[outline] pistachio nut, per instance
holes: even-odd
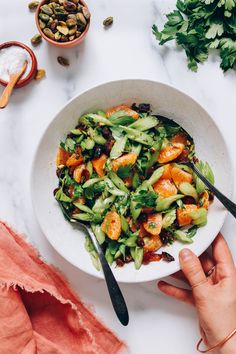
[[[77,24],[77,19],[75,14],[69,14],[67,17],[67,19],[74,19],[76,22]]]
[[[71,41],[75,39],[75,35],[71,35],[73,36],[69,36],[69,41]]]
[[[38,8],[39,2],[37,1],[33,1],[28,4],[28,8],[31,10],[36,10],[37,6]]]
[[[56,31],[56,28],[58,24],[58,20],[56,18],[55,21],[54,19],[50,25],[50,29],[53,31]]]
[[[40,11],[39,17],[41,20],[47,23],[48,22],[50,18],[49,15],[45,14],[41,12]]]
[[[107,27],[113,24],[113,17],[111,16],[109,17],[108,17],[103,21],[103,25],[106,27]]]
[[[77,7],[77,12],[81,12],[82,14],[82,10],[83,6],[80,4],[78,4]]]
[[[50,29],[46,27],[46,28],[43,29],[44,34],[49,38],[53,40],[55,39],[55,36],[51,29]]]
[[[71,12],[76,11],[77,7],[76,6],[73,2],[69,1],[64,1],[64,4],[63,5],[66,11]]]
[[[52,21],[53,23],[53,18],[51,16],[50,18],[47,25],[49,25],[47,26],[51,25]]]
[[[59,23],[57,27],[56,27],[59,32],[65,36],[68,35],[69,31],[69,29],[66,24],[65,22],[61,21],[59,21]]]
[[[31,39],[31,43],[36,46],[37,45],[40,43],[41,43],[42,39],[42,36],[39,34],[34,35]]]
[[[77,25],[77,23],[76,19],[70,18],[68,20],[67,18],[66,24],[69,28],[73,27]]]
[[[87,20],[89,20],[91,16],[90,12],[87,7],[83,6],[82,8],[82,12],[84,16]]]
[[[70,36],[71,36],[75,34],[77,30],[77,26],[72,27],[70,28],[68,33],[69,35]]]
[[[83,14],[82,13],[78,13],[76,14],[77,22],[78,30],[82,31],[86,26],[87,24],[87,22]]]
[[[54,9],[54,13],[57,19],[61,20],[66,19],[67,14],[68,14],[66,10],[65,9],[60,7],[57,7]]]
[[[43,29],[46,27],[46,23],[44,22],[40,19],[39,20],[39,26],[42,30]]]
[[[44,69],[40,69],[38,70],[37,71],[35,76],[35,80],[39,80],[43,78],[44,76],[45,78],[46,72]]]
[[[68,59],[61,56],[58,56],[57,59],[58,63],[63,66],[69,66],[70,64]]]
[[[45,5],[47,4],[43,5],[40,7],[40,9],[41,11],[46,14],[50,16],[54,13],[53,12],[51,8],[50,9],[49,5]]]
[[[59,41],[63,42],[67,42],[69,38],[67,37],[69,36],[61,35],[61,40]]]
[[[55,39],[56,41],[60,41],[61,37],[61,35],[59,31],[58,30],[55,34]]]

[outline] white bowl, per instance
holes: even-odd
[[[194,139],[198,157],[209,162],[215,174],[216,184],[222,192],[229,196],[231,195],[231,189],[232,175],[231,164],[226,144],[216,124],[206,111],[190,97],[174,88],[164,84],[147,80],[122,80],[102,84],[83,93],[69,102],[56,116],[46,130],[39,144],[35,157],[32,169],[32,196],[35,213],[43,231],[51,244],[65,259],[80,269],[99,278],[103,278],[102,271],[98,272],[93,266],[89,255],[84,247],[84,234],[76,229],[65,220],[59,207],[53,196],[53,191],[57,186],[58,181],[56,175],[55,157],[60,141],[64,139],[69,131],[76,125],[79,117],[85,113],[107,108],[122,103],[150,103],[154,112],[173,119],[189,132]],[[155,262],[142,266],[139,270],[135,270],[134,265],[130,263],[121,268],[113,266],[113,271],[117,280],[121,282],[142,282],[161,278],[179,270],[178,253],[186,245],[176,242],[171,246],[165,249],[176,258],[173,263]],[[222,227],[227,212],[216,198],[209,210],[207,226],[199,229],[194,239],[194,243],[188,246],[199,256],[210,245]]]

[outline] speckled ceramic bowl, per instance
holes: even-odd
[[[54,248],[66,259],[75,266],[88,273],[100,278],[104,278],[102,272],[98,272],[93,266],[89,255],[84,248],[84,236],[83,232],[75,228],[65,220],[58,204],[53,196],[53,190],[58,184],[55,161],[57,151],[59,144],[66,136],[70,129],[77,125],[78,117],[85,113],[107,108],[123,103],[131,104],[145,102],[151,104],[153,112],[173,119],[183,127],[194,139],[198,157],[209,162],[215,174],[216,186],[227,196],[231,196],[232,176],[232,165],[230,160],[226,143],[219,129],[213,119],[200,105],[189,96],[174,88],[159,82],[132,79],[106,83],[91,89],[79,95],[66,104],[52,120],[45,132],[39,144],[32,169],[32,196],[35,213],[43,231]],[[176,241],[173,245],[163,248],[175,257],[175,261],[170,263],[161,261],[142,266],[139,270],[135,270],[133,263],[126,264],[123,268],[111,266],[117,280],[123,282],[140,282],[154,280],[171,274],[179,270],[178,253],[185,245]],[[219,201],[215,198],[214,202],[209,208],[207,225],[199,229],[194,239],[194,243],[187,246],[199,256],[210,245],[220,230],[226,217],[226,211]]]

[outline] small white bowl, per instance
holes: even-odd
[[[154,112],[175,120],[194,138],[197,154],[200,159],[208,161],[212,167],[215,175],[216,185],[225,195],[230,196],[233,178],[230,160],[225,140],[215,122],[203,108],[190,97],[174,88],[164,84],[147,80],[134,80],[117,81],[106,83],[91,89],[81,94],[69,102],[56,116],[46,130],[39,144],[32,169],[32,178],[31,182],[32,198],[35,212],[40,225],[47,238],[54,248],[68,261],[80,269],[99,278],[103,278],[102,271],[98,272],[93,266],[89,255],[84,247],[84,234],[65,220],[59,207],[53,196],[53,191],[57,186],[58,180],[56,174],[55,158],[59,143],[77,123],[79,117],[85,113],[107,108],[122,103],[150,103]],[[186,245],[176,242],[171,246],[164,249],[176,258],[171,264],[161,261],[142,266],[139,270],[135,270],[134,265],[130,263],[121,268],[113,266],[113,271],[118,281],[131,283],[148,281],[164,277],[179,270],[178,253]],[[188,246],[199,256],[210,245],[220,230],[226,217],[226,211],[219,201],[215,198],[214,203],[210,206],[207,225],[199,229],[194,239],[194,243]]]

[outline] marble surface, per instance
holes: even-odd
[[[81,46],[74,49],[62,50],[43,43],[35,49],[40,68],[46,68],[47,77],[39,82],[33,82],[26,87],[15,91],[8,107],[0,112],[0,218],[9,222],[18,230],[26,235],[39,250],[44,258],[62,270],[84,301],[93,305],[99,317],[128,344],[130,353],[137,354],[152,352],[166,354],[195,354],[195,345],[199,336],[194,310],[188,307],[164,296],[157,290],[156,282],[121,286],[130,311],[130,325],[124,329],[116,319],[110,305],[104,282],[87,275],[74,268],[57,254],[47,241],[35,219],[32,209],[30,191],[30,175],[32,159],[41,135],[58,110],[71,98],[85,89],[105,81],[123,78],[148,78],[170,84],[189,94],[207,109],[218,124],[227,141],[235,171],[236,165],[234,157],[236,153],[235,135],[236,87],[236,72],[228,72],[225,76],[219,68],[219,59],[212,54],[208,63],[200,67],[197,74],[187,71],[184,53],[172,45],[160,48],[151,34],[151,27],[154,22],[162,25],[165,13],[174,7],[175,1],[133,0],[99,0],[95,1],[89,0],[87,2],[92,13],[92,23],[87,39]],[[12,0],[10,7],[7,1],[1,3],[0,22],[1,42],[16,40],[29,44],[31,38],[36,32],[33,15],[27,10],[27,0]],[[222,230],[236,257],[236,246],[234,239],[236,232],[236,224],[232,217],[228,216]],[[59,54],[69,58],[71,63],[69,68],[61,67],[55,59]],[[103,18],[114,15],[114,25],[105,31],[102,25]]]

